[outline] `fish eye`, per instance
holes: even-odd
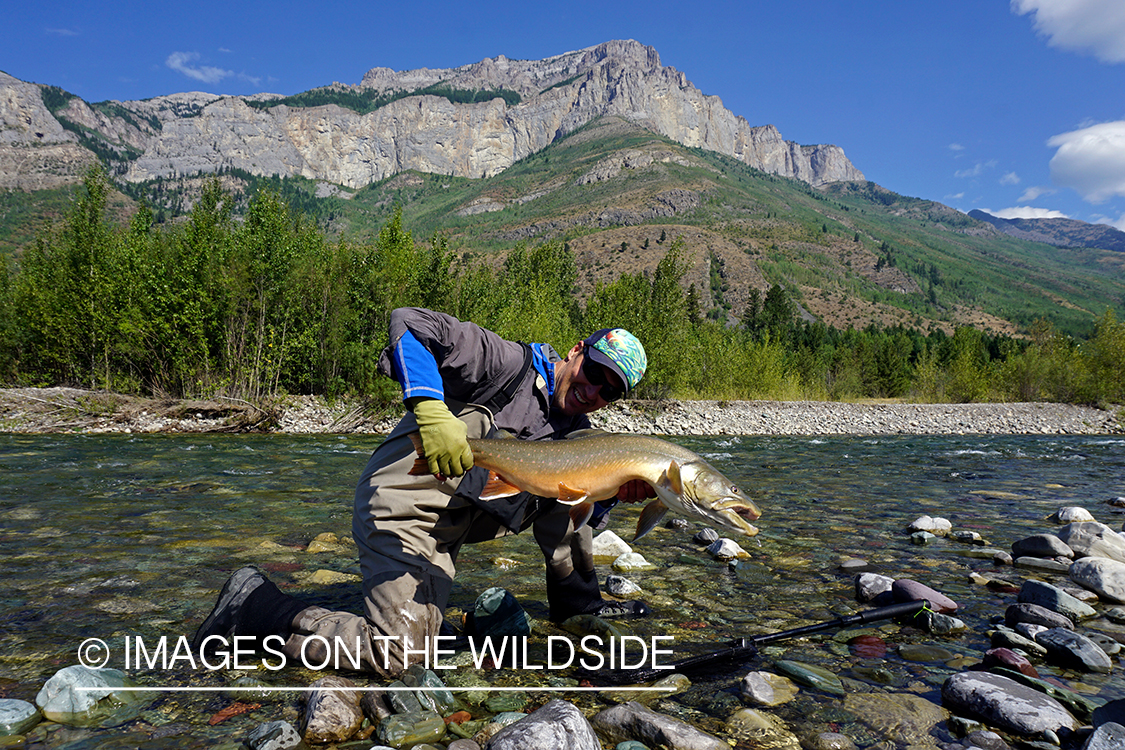
[[[731,493],[736,495],[740,494],[740,491],[738,487],[734,485],[731,485],[730,489]]]

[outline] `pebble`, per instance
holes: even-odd
[[[715,558],[719,560],[744,559],[750,557],[749,553],[731,539],[721,538],[714,542],[707,548],[707,552]]]
[[[1067,668],[1088,672],[1105,673],[1112,671],[1113,663],[1108,654],[1092,640],[1081,634],[1065,628],[1051,628],[1035,636],[1036,642],[1045,647],[1048,653],[1048,660]]]
[[[1057,533],[1058,537],[1073,549],[1077,557],[1103,557],[1125,563],[1125,538],[1104,524],[1096,522],[1076,522],[1061,527]]]
[[[633,551],[629,544],[612,531],[606,530],[596,536],[593,540],[593,555],[596,557],[603,557],[616,558]]]
[[[302,746],[302,737],[293,726],[286,721],[278,720],[260,725],[250,732],[244,743],[251,750],[288,750]]]
[[[1014,542],[1011,547],[1013,556],[1018,558],[1025,556],[1047,558],[1061,557],[1074,558],[1074,551],[1056,535],[1043,533],[1034,535]]]
[[[621,597],[626,597],[641,593],[642,591],[641,587],[632,581],[625,577],[616,575],[608,575],[605,581],[605,588],[606,592],[614,596]]]
[[[90,668],[79,664],[61,669],[48,679],[37,695],[35,702],[44,717],[58,723],[74,726],[92,726],[110,717],[126,717],[137,712],[141,704],[148,701],[142,693],[117,690],[132,685],[123,671],[107,668]]]
[[[1037,604],[1058,613],[1075,622],[1081,621],[1094,617],[1097,613],[1091,606],[1073,596],[1057,586],[1037,580],[1027,580],[1021,587],[1018,598],[1018,602]]]
[[[891,591],[896,602],[907,602],[919,600],[926,600],[931,610],[943,614],[949,614],[957,611],[958,607],[956,602],[930,587],[910,579],[896,579],[892,586]]]
[[[702,546],[708,546],[719,539],[719,535],[717,531],[709,527],[706,527],[693,536],[693,542]]]
[[[649,569],[655,567],[644,558],[640,553],[630,552],[621,555],[614,560],[612,564],[612,568],[620,572],[625,571]]]
[[[763,671],[754,671],[745,675],[740,684],[740,694],[743,700],[751,705],[770,706],[778,706],[795,698],[799,691],[797,684],[787,677]]]

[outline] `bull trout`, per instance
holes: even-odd
[[[571,434],[567,440],[527,441],[508,438],[468,439],[475,465],[489,470],[489,479],[481,495],[482,500],[506,497],[524,491],[572,506],[570,513],[576,529],[586,523],[593,511],[593,503],[615,497],[621,485],[638,478],[652,486],[658,496],[641,511],[634,539],[640,539],[659,523],[669,509],[700,518],[719,527],[751,537],[759,530],[748,522],[761,517],[758,507],[735,485],[695,452],[653,436],[615,434],[589,430]],[[430,474],[418,433],[411,433],[419,457],[410,473],[416,475]]]

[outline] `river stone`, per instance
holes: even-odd
[[[302,737],[293,726],[285,721],[279,720],[260,725],[251,731],[244,743],[251,750],[288,750],[302,746]]]
[[[732,540],[727,538],[720,538],[714,542],[707,548],[707,552],[717,559],[722,560],[741,559],[750,557],[749,553]]]
[[[783,704],[793,699],[799,692],[798,686],[787,677],[763,671],[755,671],[747,674],[740,683],[740,692],[744,701],[751,704],[771,707]]]
[[[1114,531],[1109,526],[1096,522],[1076,522],[1061,527],[1057,534],[1062,541],[1072,548],[1078,557],[1104,557],[1125,563],[1125,537]]]
[[[955,654],[948,650],[939,646],[920,644],[901,644],[898,649],[899,656],[909,662],[946,662],[954,658]]]
[[[1059,509],[1047,519],[1055,523],[1064,524],[1079,522],[1092,522],[1096,520],[1092,514],[1084,508],[1075,506],[1066,506]]]
[[[915,531],[911,536],[911,542],[916,545],[923,546],[938,538],[936,535],[926,531]]]
[[[982,664],[986,670],[995,667],[999,667],[1016,670],[1028,677],[1039,678],[1038,672],[1026,657],[1008,648],[994,648],[987,651],[984,655]]]
[[[1036,636],[1036,642],[1047,648],[1049,660],[1062,666],[1088,672],[1107,673],[1112,671],[1113,663],[1108,654],[1093,641],[1085,636],[1064,628],[1052,628]]]
[[[797,683],[835,695],[844,696],[846,692],[838,676],[826,669],[790,660],[778,660],[774,666]]]
[[[1089,557],[1077,561],[1070,567],[1069,576],[1072,581],[1095,592],[1101,597],[1116,603],[1125,603],[1125,563],[1105,558]]]
[[[897,579],[892,586],[892,593],[896,602],[907,602],[925,599],[929,604],[930,609],[942,614],[951,614],[958,609],[957,603],[944,595],[925,585],[910,579]]]
[[[948,535],[952,528],[952,523],[945,518],[923,515],[910,524],[907,531],[914,532],[921,531],[931,533],[937,536],[944,536]]]
[[[1125,698],[1110,701],[1100,706],[1093,711],[1091,723],[1096,726],[1111,722],[1119,724],[1125,724]]]
[[[317,744],[346,741],[359,730],[364,718],[360,705],[360,696],[357,691],[337,688],[355,688],[354,683],[343,677],[331,675],[316,680],[309,686],[315,689],[307,693],[305,699],[306,703],[301,733],[306,742]]]
[[[1038,691],[1056,700],[1080,721],[1088,723],[1100,704],[1096,698],[1090,699],[1050,682],[1001,667],[995,667],[990,671]]]
[[[475,602],[473,623],[476,635],[482,638],[489,636],[494,638],[511,636],[524,637],[530,635],[530,620],[523,608],[511,593],[500,587],[492,587],[481,593]]]
[[[621,555],[629,553],[633,551],[630,545],[613,532],[607,529],[596,536],[593,540],[593,555],[597,557],[606,557],[615,559]]]
[[[411,747],[417,744],[439,742],[446,734],[446,725],[444,720],[438,713],[421,711],[405,714],[395,714],[382,721],[377,728],[376,735],[378,742],[396,748]]]
[[[651,748],[663,745],[674,750],[730,750],[730,744],[681,720],[655,712],[635,702],[627,702],[604,710],[595,715],[591,722],[598,733],[612,743],[628,740],[636,740]]]
[[[1033,640],[1022,635],[1009,628],[998,628],[990,633],[990,643],[993,648],[1004,648],[1017,649],[1033,656],[1042,658],[1046,656],[1047,650]]]
[[[1018,558],[1025,556],[1048,558],[1061,557],[1074,558],[1074,551],[1054,534],[1036,534],[1015,542],[1011,546],[1013,556]]]
[[[1033,640],[1040,633],[1048,629],[1046,626],[1024,622],[1014,624],[1015,630],[1024,636]]]
[[[1005,612],[1005,623],[1011,627],[1015,627],[1018,623],[1028,623],[1042,626],[1046,628],[1064,628],[1073,630],[1074,624],[1071,619],[1042,605],[1030,603],[1018,603],[1010,605]]]
[[[612,564],[612,568],[617,571],[640,570],[655,567],[644,558],[640,553],[630,552],[621,555],[614,560]]]
[[[608,575],[605,581],[605,588],[606,592],[614,596],[625,597],[640,593],[642,591],[641,587],[629,579],[622,576],[614,575]]]
[[[360,707],[365,716],[371,724],[376,725],[382,720],[395,713],[389,704],[389,699],[388,694],[380,690],[368,690],[363,692],[360,701]]]
[[[485,746],[485,750],[553,750],[557,748],[572,748],[576,750],[601,750],[601,745],[591,725],[579,710],[572,704],[555,698],[521,720],[505,727],[491,738]]]
[[[36,706],[29,702],[16,699],[0,699],[0,736],[21,735],[36,725],[42,718]]]
[[[968,629],[967,623],[957,618],[944,614],[928,611],[922,613],[923,622],[928,632],[935,635],[949,635],[964,632]]]
[[[942,685],[942,705],[954,711],[962,711],[1002,729],[1036,737],[1048,729],[1057,733],[1060,729],[1076,730],[1079,726],[1078,720],[1055,699],[1006,677],[986,672],[969,671],[951,675]]]
[[[1125,745],[1125,726],[1111,722],[1098,726],[1083,746],[1083,750],[1121,750]]]
[[[74,665],[60,670],[47,681],[37,695],[35,702],[46,718],[61,724],[73,726],[92,726],[112,718],[131,718],[145,700],[141,694],[118,689],[133,686],[124,673],[119,670],[106,668],[91,668],[80,665]]]
[[[708,546],[719,539],[719,535],[717,531],[709,527],[706,527],[693,536],[693,542],[702,546]]]
[[[450,743],[446,746],[446,750],[481,750],[480,745],[471,739],[465,738],[459,738]],[[368,750],[379,750],[379,748],[373,747]]]
[[[948,718],[949,712],[926,698],[906,693],[852,693],[845,697],[843,709],[859,717],[860,721],[877,734],[885,738],[897,747],[928,746],[932,740],[930,734],[934,727]]]
[[[1026,580],[1021,588],[1018,598],[1018,602],[1036,604],[1056,612],[1076,622],[1093,617],[1097,614],[1092,607],[1056,586],[1044,582],[1033,580]]]
[[[884,592],[890,592],[894,583],[894,579],[886,576],[868,572],[857,575],[855,581],[856,599],[862,603],[868,603]]]
[[[808,750],[857,750],[855,743],[846,735],[834,732],[823,732],[807,740],[807,746]]]
[[[756,748],[768,748],[772,750],[802,750],[800,741],[780,718],[754,709],[746,708],[735,712],[726,722],[726,733],[741,746],[748,746]]]
[[[1013,566],[1018,567],[1029,568],[1037,571],[1051,573],[1066,575],[1069,569],[1071,563],[1070,559],[1065,562],[1055,559],[1050,559],[1026,556],[1017,558],[1013,561]]]

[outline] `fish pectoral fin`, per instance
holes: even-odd
[[[480,495],[480,500],[490,500],[499,498],[508,497],[518,494],[522,491],[494,472],[490,470],[488,479]]]
[[[671,461],[668,468],[665,473],[667,479],[670,487],[674,494],[681,495],[683,487],[679,464],[675,461]]]
[[[577,530],[586,525],[593,513],[594,508],[594,504],[590,502],[581,502],[570,507],[569,514],[574,529]]]
[[[667,512],[668,508],[660,499],[656,499],[645,506],[639,517],[633,541],[636,541],[648,534],[657,525]]]
[[[586,500],[589,494],[587,491],[571,487],[563,482],[559,482],[558,487],[558,502],[568,505],[574,505],[582,502]]]

